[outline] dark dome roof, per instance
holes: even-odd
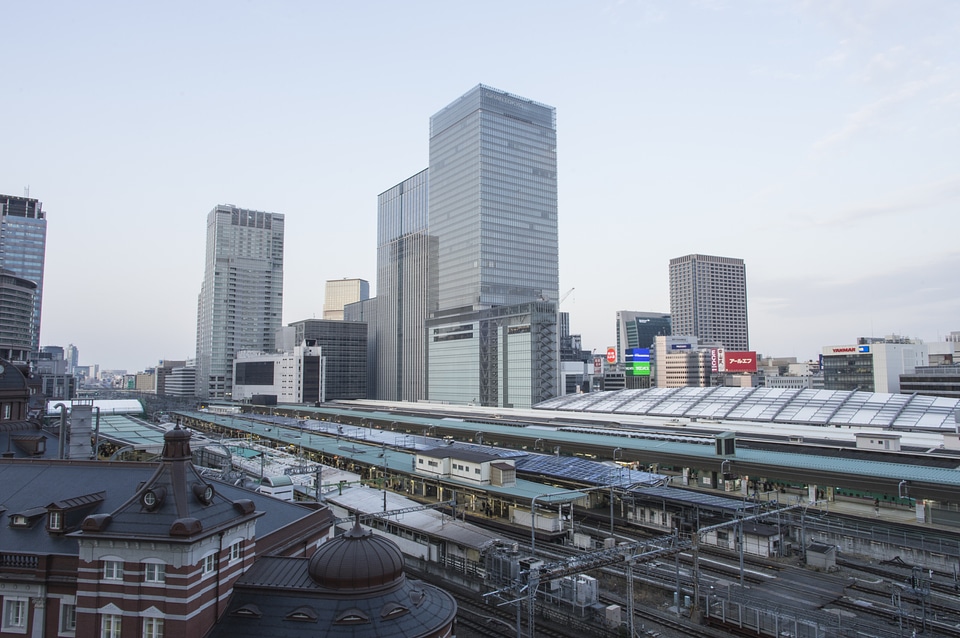
[[[339,537],[322,544],[312,556],[309,562],[308,574],[323,589],[355,592],[371,592],[388,589],[403,583],[404,579],[402,554],[397,546],[391,541],[362,528],[358,520],[353,528]]]
[[[5,390],[22,390],[27,391],[27,381],[22,371],[10,362],[0,358],[0,366],[2,366],[2,370],[0,370],[0,389]]]

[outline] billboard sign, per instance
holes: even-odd
[[[690,350],[693,346],[689,343],[675,343],[671,345],[671,350]]]
[[[594,357],[594,375],[601,375],[603,371],[603,357],[598,355]]]
[[[723,354],[724,367],[726,372],[757,372],[757,356],[755,351],[725,351]]]
[[[711,348],[710,353],[711,372],[715,373],[719,372],[719,361],[720,357],[717,348]]]
[[[616,348],[611,346],[607,348],[606,357],[606,361],[611,364],[616,363],[617,359],[617,353]]]
[[[857,349],[858,354],[859,353],[869,353],[870,351],[870,346],[868,345],[859,345]]]
[[[650,349],[646,348],[629,348],[625,353],[626,369],[628,375],[635,376],[650,376]]]

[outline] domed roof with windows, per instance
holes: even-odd
[[[363,529],[360,525],[358,516],[354,527],[340,536],[320,546],[309,561],[308,572],[312,580],[322,589],[344,592],[372,592],[394,588],[402,585],[404,578],[402,554],[396,544],[382,537],[374,535],[371,529]]]
[[[407,577],[404,573],[404,559],[399,547],[389,539],[360,526],[359,515],[351,529],[321,544],[309,558],[286,556],[262,556],[236,583],[226,612],[208,638],[259,638],[273,634],[280,626],[287,638],[324,636],[328,638],[356,638],[360,636],[389,636],[397,638],[444,638],[452,635],[457,609],[456,601],[450,594],[432,585]]]

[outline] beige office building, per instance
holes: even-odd
[[[326,283],[323,310],[323,320],[344,320],[344,306],[351,303],[369,300],[369,283],[362,279],[345,279],[329,280]]]

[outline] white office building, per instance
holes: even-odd
[[[290,352],[276,353],[253,351],[240,351],[234,362],[234,376],[233,398],[237,401],[252,401],[256,396],[269,397],[277,403],[284,404],[315,403],[324,399],[324,372],[323,360],[320,346],[303,344],[295,347]]]

